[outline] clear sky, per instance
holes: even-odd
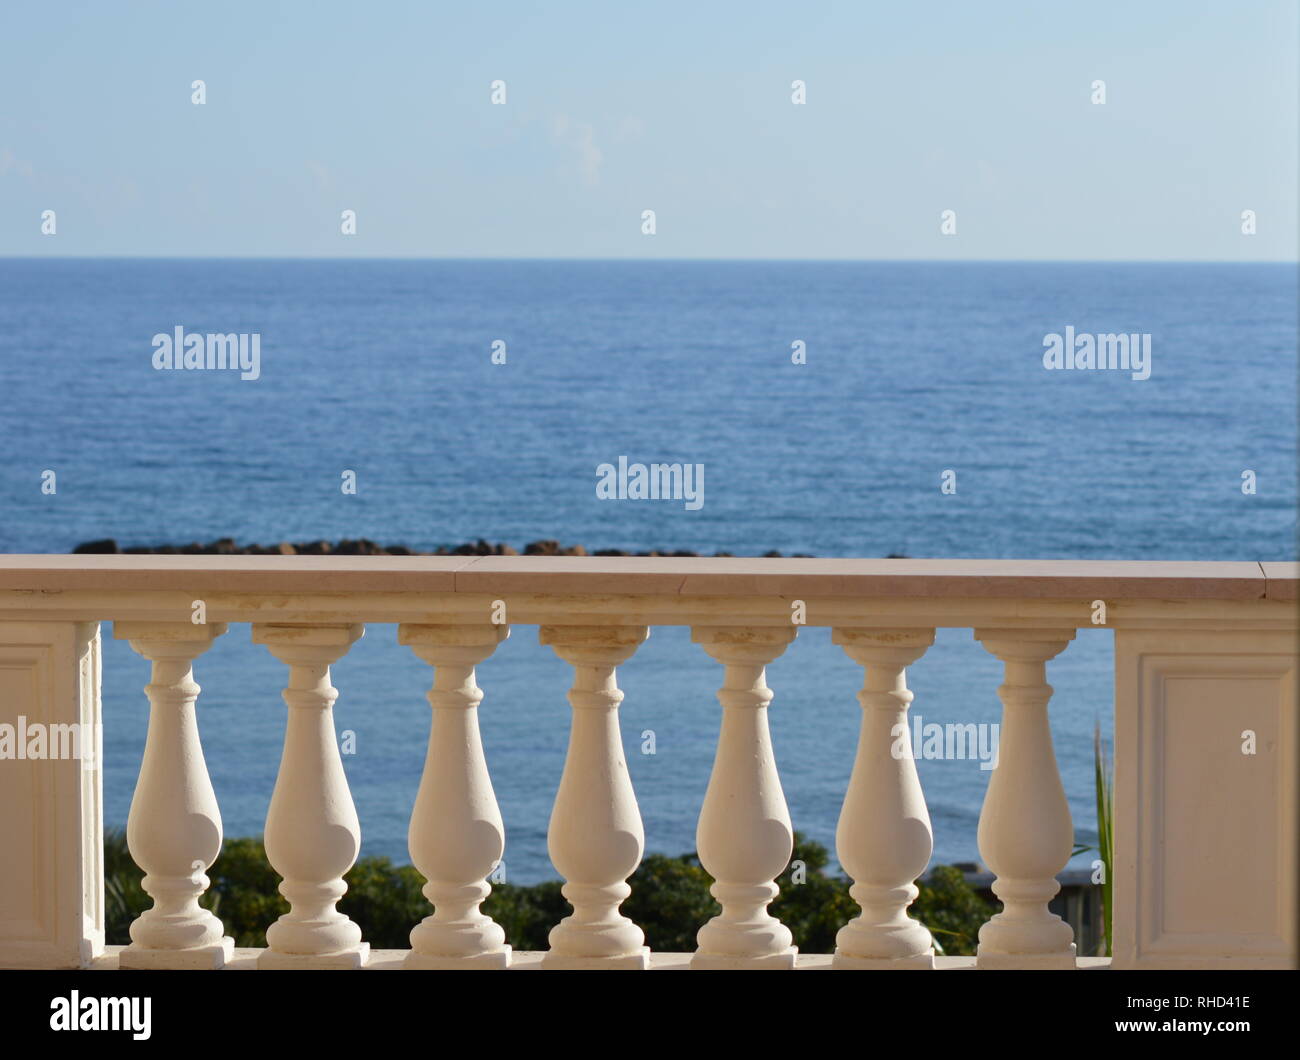
[[[1086,2],[682,2],[276,3],[6,2],[0,8],[0,255],[1293,260],[1297,258],[1297,0],[1090,0]],[[340,213],[356,210],[356,236],[340,234]],[[956,211],[956,235],[940,234],[941,211]],[[1242,235],[1241,212],[1255,210],[1258,234]],[[42,211],[55,210],[56,235],[41,235]],[[641,234],[644,209],[656,211],[656,235]],[[806,105],[791,103],[793,80],[806,82]],[[504,79],[507,103],[493,105],[490,85]],[[206,104],[191,103],[193,80],[206,82]],[[1094,80],[1105,80],[1106,103],[1092,103]]]

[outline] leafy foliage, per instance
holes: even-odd
[[[941,947],[944,954],[955,955],[975,955],[979,929],[996,911],[994,906],[980,897],[966,881],[960,870],[952,866],[935,866],[925,884],[919,885],[919,894],[908,912],[927,926],[934,936],[937,950]]]
[[[650,949],[662,952],[692,952],[697,930],[721,909],[708,890],[712,881],[695,852],[676,857],[648,854],[629,881],[632,891],[621,910],[643,929]],[[832,953],[837,931],[859,912],[843,877],[826,873],[830,857],[825,847],[796,833],[791,865],[776,879],[781,891],[769,908],[791,931],[801,953]],[[238,947],[265,946],[265,929],[289,907],[278,891],[279,878],[270,866],[260,838],[226,839],[219,859],[209,871],[211,886],[200,902],[219,916]],[[344,876],[349,888],[338,907],[360,925],[364,936],[375,949],[408,949],[410,930],[432,910],[422,893],[424,879],[412,866],[394,866],[387,857],[364,857]],[[946,954],[973,954],[978,928],[994,911],[970,889],[957,868],[937,866],[909,912],[931,928]],[[556,880],[532,885],[496,884],[482,908],[502,926],[511,945],[520,950],[545,950],[550,929],[571,911]],[[105,842],[106,930],[108,944],[127,944],[130,922],[152,904],[140,885],[142,874],[130,858],[123,832],[109,832]]]
[[[218,914],[238,947],[265,946],[265,932],[268,926],[290,907],[277,890],[281,879],[270,866],[261,840],[257,838],[226,839],[221,854],[208,873],[212,884],[199,903]]]
[[[696,948],[695,936],[701,925],[722,910],[709,891],[713,879],[700,865],[697,855],[692,853],[675,858],[657,854],[649,855],[629,880],[633,893],[622,907],[624,913],[642,928],[651,949],[663,952],[691,952]]]
[[[570,912],[570,907],[562,895],[560,881],[547,881],[533,886],[523,886],[507,884],[495,885],[492,892],[481,908],[504,929],[508,941],[516,950],[543,950],[547,948],[547,937],[550,929]]]
[[[858,906],[849,895],[849,881],[843,877],[827,875],[825,869],[829,862],[829,854],[825,847],[797,833],[790,865],[776,880],[781,891],[768,909],[792,931],[795,945],[804,953],[832,953],[835,948],[835,937],[840,928],[859,913]]]
[[[152,900],[143,890],[141,884],[143,874],[134,863],[129,853],[125,833],[119,829],[106,832],[104,850],[105,907],[106,939],[108,944],[128,944],[130,940],[128,932],[130,923],[152,905]]]

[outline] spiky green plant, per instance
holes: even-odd
[[[1112,785],[1112,770],[1106,759],[1101,736],[1100,721],[1095,724],[1094,741],[1095,790],[1099,852],[1104,868],[1104,873],[1101,884],[1105,955],[1112,955],[1113,842]]]

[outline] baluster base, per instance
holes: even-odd
[[[369,962],[370,944],[363,942],[356,947],[346,950],[323,954],[289,954],[270,949],[263,951],[257,961],[258,970],[269,969],[273,970],[326,969],[355,969],[364,967]]]
[[[512,961],[512,950],[510,946],[504,946],[501,950],[467,956],[449,956],[427,955],[412,950],[403,961],[403,968],[415,970],[496,970],[508,968]]]
[[[936,969],[934,953],[900,958],[873,958],[857,957],[835,953],[831,963],[833,969],[854,970],[906,970],[910,969],[929,970]]]
[[[747,957],[696,952],[691,959],[690,968],[694,970],[792,970],[796,967],[797,948],[793,946],[783,952],[756,957]]]
[[[550,970],[648,970],[650,966],[650,947],[643,947],[634,954],[609,957],[576,956],[560,955],[548,950],[541,962],[541,968]]]
[[[234,939],[226,935],[215,945],[182,949],[159,949],[140,946],[133,943],[124,948],[119,955],[119,969],[142,969],[213,970],[221,968],[233,959]]]
[[[1046,970],[1061,969],[1072,970],[1076,968],[1076,948],[1074,944],[1070,944],[1068,951],[1052,954],[1021,954],[978,951],[976,958],[976,968],[997,970],[1012,969]]]

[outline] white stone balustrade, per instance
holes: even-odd
[[[1114,966],[1126,968],[1281,968],[1297,966],[1297,648],[1297,564],[445,557],[72,556],[0,556],[0,895],[0,967],[521,968],[1071,968],[1109,961],[1077,952],[1070,927],[1049,908],[1075,838],[1049,725],[1047,664],[1102,612],[1115,641]],[[695,954],[650,955],[642,931],[621,909],[647,843],[621,740],[617,672],[656,625],[690,627],[694,641],[722,666],[721,725],[696,840],[722,911],[698,929]],[[410,927],[410,949],[371,954],[359,927],[336,908],[360,848],[360,828],[336,740],[330,670],[369,624],[396,624],[399,640],[433,668],[430,733],[408,835],[411,860],[424,875],[431,913]],[[932,853],[931,823],[910,746],[908,671],[934,642],[936,628],[968,629],[1003,664],[1001,744],[979,819],[977,842],[1004,908],[980,930],[977,957],[936,956],[930,932],[909,910]],[[546,953],[519,953],[482,908],[490,875],[509,850],[480,736],[478,668],[509,634],[487,619],[508,602],[511,625],[539,626],[540,640],[573,668],[569,745],[550,818],[547,844],[573,912],[553,928]],[[836,831],[838,857],[861,911],[838,930],[835,954],[796,953],[794,939],[769,909],[791,850],[791,821],[769,734],[766,667],[785,651],[797,669],[792,606],[862,667],[860,733]],[[284,747],[266,821],[265,848],[291,910],[268,928],[266,949],[233,952],[219,920],[199,904],[221,844],[221,818],[200,742],[193,663],[231,623],[252,623],[253,640],[288,666]],[[130,926],[131,945],[104,947],[103,842],[99,763],[99,622],[151,662],[149,729],[128,824],[128,842],[154,904]],[[20,726],[85,727],[83,762],[6,753]],[[527,704],[494,701],[483,722]],[[194,599],[205,600],[208,625],[190,622]],[[1212,770],[1217,798],[1204,798],[1206,770]]]
[[[997,764],[993,769],[979,821],[978,842],[982,858],[997,877],[992,888],[1005,907],[980,929],[977,966],[993,968],[1073,968],[1076,950],[1071,927],[1047,907],[1059,889],[1055,876],[1068,862],[1073,845],[1073,826],[1052,743],[1047,707],[1053,690],[1046,680],[1046,662],[1063,651],[1075,635],[1074,629],[975,629],[975,637],[1005,664],[1005,681],[997,690],[1004,706]]]
[[[145,689],[151,708],[142,764],[128,818],[127,839],[132,858],[146,872],[142,885],[155,903],[130,925],[131,943],[119,957],[121,968],[219,968],[232,957],[233,943],[217,917],[197,903],[210,882],[205,873],[221,852],[222,828],[218,804],[205,763],[197,726],[196,701],[201,689],[193,679],[192,664],[227,628],[224,623],[196,624],[185,622],[118,622],[114,636],[128,640],[133,650],[151,662],[151,679]]]
[[[500,863],[505,843],[504,827],[483,753],[477,714],[483,695],[475,681],[475,669],[510,635],[507,625],[403,625],[399,629],[399,640],[435,668],[434,686],[427,695],[433,714],[425,764],[407,836],[413,865],[429,880],[423,891],[436,910],[410,933],[412,949],[404,964],[410,968],[446,969],[465,968],[494,969],[509,966],[511,949],[502,928],[481,912],[480,905],[491,891],[485,877]]]
[[[836,627],[832,640],[865,669],[863,689],[858,695],[862,717],[857,753],[836,832],[837,852],[842,865],[854,883],[849,892],[863,911],[838,932],[834,964],[836,968],[885,969],[934,968],[934,949],[930,932],[906,911],[919,892],[914,882],[928,866],[933,847],[931,824],[914,759],[907,713],[913,697],[906,684],[906,667],[919,659],[934,641],[934,630],[881,630]]]
[[[795,637],[795,628],[696,627],[691,638],[725,668],[723,685],[718,694],[723,713],[715,760],[698,824],[697,841],[701,864],[716,879],[710,890],[723,910],[700,929],[692,967],[707,969],[793,969],[797,951],[790,931],[768,912],[767,906],[780,892],[773,879],[787,867],[793,847],[793,828],[775,763],[766,712],[774,695],[765,683],[765,669]]]
[[[268,947],[258,960],[261,968],[356,968],[365,964],[370,950],[358,926],[335,907],[347,890],[342,877],[355,862],[360,848],[360,826],[342,764],[333,721],[333,705],[339,694],[330,682],[330,668],[363,633],[362,625],[302,625],[254,624],[253,639],[290,667],[289,683],[282,696],[289,709],[283,753],[267,817],[264,841],[269,862],[284,879],[279,888],[291,909],[267,929]]]
[[[561,891],[575,910],[551,931],[544,965],[556,968],[647,969],[650,955],[642,930],[618,910],[631,891],[625,880],[639,866],[644,848],[644,830],[623,751],[617,710],[624,697],[616,683],[615,668],[630,658],[649,633],[645,626],[542,626],[539,639],[574,667],[574,681],[568,697],[572,708],[570,742],[548,830],[548,848],[555,867],[566,881]]]

